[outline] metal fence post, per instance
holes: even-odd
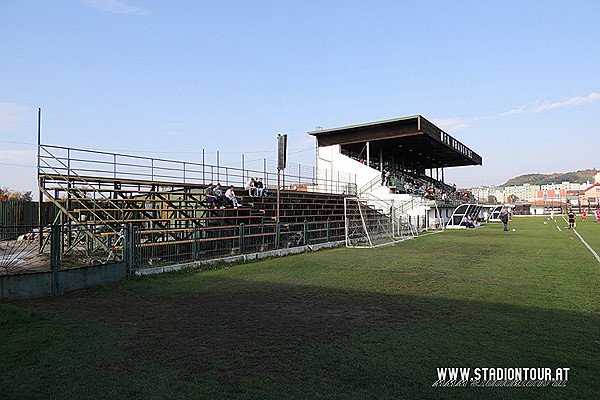
[[[328,218],[326,222],[326,241],[329,242],[330,240],[330,218]]]
[[[239,227],[239,242],[240,254],[243,254],[244,252],[244,223],[241,223]]]
[[[275,242],[275,249],[277,249],[279,248],[280,240],[280,231],[281,223],[279,222],[276,223]]]
[[[199,251],[198,246],[198,235],[199,231],[197,226],[194,226],[193,230],[192,253],[192,258],[194,261],[198,260],[198,255]]]
[[[54,294],[58,293],[58,272],[60,268],[61,250],[61,225],[51,225],[51,235],[50,258],[50,266],[52,274],[52,293]]]
[[[125,228],[125,232],[124,239],[125,240],[124,247],[125,253],[124,258],[126,262],[126,277],[127,279],[131,278],[132,272],[134,268],[134,240],[133,223],[129,222]]]
[[[244,186],[245,178],[245,161],[244,154],[242,154],[241,157],[241,163],[242,177],[242,181],[241,185]]]
[[[304,220],[303,227],[303,239],[304,245],[308,245],[308,224],[307,220]]]

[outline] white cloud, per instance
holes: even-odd
[[[35,119],[36,113],[34,109],[19,104],[0,102],[0,130],[7,130],[22,127],[28,120]]]
[[[573,106],[596,101],[600,100],[600,94],[593,92],[586,96],[580,96],[574,97],[561,101],[551,103],[549,102],[534,108],[530,111],[535,113],[553,109],[566,106]]]
[[[182,132],[177,128],[181,128],[185,126],[185,124],[184,123],[176,122],[172,122],[165,125],[168,129],[167,135],[170,137],[182,135],[185,133],[183,132]]]
[[[450,118],[448,119],[433,119],[433,123],[440,128],[445,131],[457,131],[463,129],[468,126],[469,122],[466,120],[459,118]]]
[[[119,14],[142,15],[148,15],[149,11],[142,7],[131,6],[124,4],[118,0],[83,0],[84,3],[93,8],[103,11]]]
[[[525,107],[519,107],[521,108],[511,110],[507,112],[505,112],[499,115],[504,117],[519,114],[525,112]]]
[[[449,132],[461,130],[469,126],[474,123],[501,117],[508,117],[521,114],[526,114],[543,112],[562,107],[569,106],[575,106],[586,103],[594,102],[600,100],[600,93],[593,92],[586,96],[579,96],[570,98],[562,101],[548,102],[541,104],[537,101],[534,105],[524,106],[492,116],[478,117],[467,119],[459,118],[437,119],[433,120],[433,123],[442,129]]]

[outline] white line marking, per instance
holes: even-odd
[[[560,227],[557,225],[556,228],[559,230],[557,231],[561,231]]]
[[[596,252],[583,238],[577,231],[574,227],[573,229],[572,229],[579,238],[583,244],[587,247],[599,263],[600,263],[600,257]],[[563,215],[563,219],[568,223],[564,216]]]
[[[600,257],[596,252],[582,237],[577,231],[576,229],[572,229],[579,238],[583,244],[587,247],[597,260],[600,264]]]

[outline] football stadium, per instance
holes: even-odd
[[[175,160],[44,144],[38,134],[37,174],[40,200],[29,221],[1,226],[0,383],[4,398],[177,398],[314,399],[595,398],[597,394],[599,339],[600,224],[592,217],[583,222],[579,216],[573,229],[564,215],[519,216],[509,205],[478,204],[469,192],[444,183],[445,169],[483,164],[482,156],[420,115],[308,132],[317,142],[317,163],[313,167],[287,164],[285,136],[278,137],[278,163],[264,162],[261,169]]]

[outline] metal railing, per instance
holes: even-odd
[[[376,176],[370,181],[361,187],[358,191],[358,193],[359,197],[366,193],[368,193],[377,185],[381,185],[382,178],[378,175],[379,176]]]
[[[200,184],[219,183],[243,187],[250,178],[261,178],[266,187],[277,186],[277,167],[275,162],[263,158],[263,169],[255,169],[246,168],[243,161],[241,168],[206,163],[203,156],[203,162],[180,161],[99,151],[40,144],[38,175],[58,174],[67,178],[74,176],[82,177],[107,178],[115,180],[135,180],[174,184]],[[319,171],[314,167],[297,164],[289,164],[288,168],[281,172],[281,185],[286,188],[317,192],[345,194],[352,185],[356,186],[356,174],[338,171]]]

